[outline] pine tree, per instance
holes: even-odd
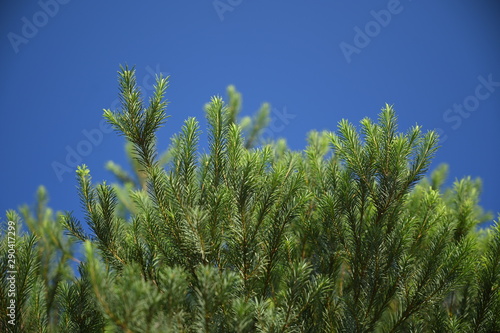
[[[363,118],[359,128],[343,119],[335,132],[310,132],[304,151],[291,151],[283,141],[263,143],[259,138],[268,121],[270,106],[265,103],[253,118],[240,118],[241,96],[234,87],[228,87],[228,103],[215,96],[206,106],[208,151],[199,152],[200,126],[195,118],[186,119],[180,133],[173,136],[171,146],[163,155],[157,152],[156,131],[167,122],[165,95],[169,78],[158,77],[154,94],[145,103],[136,82],[134,69],[123,68],[119,72],[121,110],[105,110],[104,116],[126,140],[133,174],[111,161],[106,165],[118,179],[118,184],[93,184],[89,168],[83,165],[77,169],[78,190],[86,221],[80,221],[71,213],[55,213],[47,207],[48,196],[44,188],[39,189],[35,207],[7,212],[0,244],[1,305],[0,331],[15,332],[500,332],[500,224],[481,232],[476,225],[490,218],[478,205],[481,181],[468,178],[456,181],[451,188],[444,188],[448,168],[442,165],[425,178],[438,145],[438,136],[417,126],[399,133],[394,109],[386,104],[376,122]],[[16,288],[16,325],[8,324],[10,247],[8,232],[15,225],[17,233],[15,247]]]

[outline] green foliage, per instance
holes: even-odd
[[[165,122],[167,78],[158,77],[154,94],[146,105],[136,84],[134,71],[123,67],[119,74],[121,110],[106,110],[104,116],[127,141],[126,149],[131,162],[131,173],[111,161],[106,166],[117,178],[118,184],[93,184],[89,169],[83,165],[76,170],[80,198],[87,228],[70,213],[55,215],[47,206],[47,193],[40,188],[35,209],[21,208],[21,215],[9,210],[7,220],[17,223],[16,262],[16,326],[10,325],[5,315],[0,318],[0,331],[33,332],[494,332],[500,330],[500,225],[485,231],[476,231],[476,225],[490,218],[478,205],[481,182],[467,178],[455,182],[451,189],[443,189],[448,167],[440,166],[429,177],[424,179],[439,141],[434,131],[423,133],[418,125],[404,133],[398,132],[396,115],[391,105],[385,105],[376,123],[366,117],[358,128],[346,120],[340,121],[337,132],[310,132],[304,152],[289,151],[283,140],[260,145],[260,134],[269,121],[269,105],[264,104],[254,117],[240,120],[241,96],[232,86],[228,88],[229,103],[216,96],[206,106],[208,149],[199,153],[201,129],[197,120],[189,117],[165,154],[157,154],[156,132]],[[8,236],[3,232],[0,242],[1,305],[4,312],[7,307]]]

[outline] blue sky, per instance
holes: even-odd
[[[438,128],[444,140],[431,167],[443,162],[450,163],[450,181],[468,175],[483,179],[482,205],[496,215],[500,210],[499,137],[500,111],[500,6],[499,1],[431,0],[335,1],[262,0],[146,1],[100,1],[43,0],[2,2],[0,6],[0,105],[1,173],[0,209],[2,213],[23,203],[33,203],[35,191],[41,183],[48,188],[53,209],[73,211],[81,217],[74,172],[76,163],[89,165],[95,181],[114,180],[103,164],[111,159],[124,165],[123,140],[102,123],[102,110],[117,106],[117,72],[120,64],[136,65],[138,81],[146,93],[150,93],[154,72],[171,75],[167,97],[170,103],[167,112],[171,116],[159,135],[159,149],[167,149],[171,134],[178,132],[185,117],[195,116],[204,124],[202,107],[214,95],[223,95],[228,84],[234,84],[243,95],[243,115],[250,115],[265,101],[272,105],[273,131],[269,135],[286,138],[292,149],[304,149],[306,133],[311,130],[335,130],[339,120],[346,118],[357,124],[365,116],[375,118],[385,103],[394,104],[402,131],[417,123],[427,130]]]

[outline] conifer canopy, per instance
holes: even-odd
[[[346,120],[340,120],[336,133],[310,131],[304,151],[291,151],[284,140],[263,142],[260,135],[269,122],[270,105],[264,103],[253,117],[240,118],[241,96],[232,85],[228,89],[228,102],[214,96],[204,108],[208,128],[202,131],[196,118],[188,118],[166,152],[158,153],[156,133],[167,121],[165,94],[169,78],[157,76],[154,94],[145,102],[137,85],[134,68],[121,67],[119,74],[121,109],[104,111],[104,117],[125,140],[131,168],[123,168],[110,160],[106,166],[117,180],[113,183],[93,184],[90,171],[84,164],[75,171],[84,220],[80,222],[71,212],[55,213],[48,207],[48,193],[42,186],[38,191],[35,207],[8,211],[1,225],[0,254],[0,332],[386,332],[500,332],[500,225],[482,231],[476,225],[490,218],[478,205],[481,183],[468,177],[457,181],[449,188],[443,188],[448,168],[443,164],[429,174],[429,166],[438,146],[438,136],[417,126],[400,132],[393,106],[385,105],[376,120],[362,119],[358,127]],[[200,135],[207,135],[208,149],[199,148]],[[15,320],[8,316],[11,299],[15,299]],[[15,271],[15,297],[11,292],[10,271]],[[16,226],[15,243],[7,232]],[[15,270],[9,267],[14,258]]]

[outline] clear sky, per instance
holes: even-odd
[[[74,171],[77,163],[89,165],[95,181],[115,180],[103,166],[109,158],[124,165],[123,140],[101,123],[103,109],[117,107],[117,73],[120,64],[136,65],[138,82],[150,94],[154,72],[172,75],[167,93],[169,121],[159,133],[159,149],[168,148],[170,135],[178,132],[184,119],[192,115],[203,121],[203,105],[214,95],[223,95],[228,84],[234,84],[243,95],[243,115],[251,114],[265,101],[272,105],[273,130],[267,135],[286,138],[293,149],[304,149],[306,133],[311,130],[335,130],[339,120],[346,118],[357,124],[365,116],[375,118],[385,103],[394,104],[402,131],[418,122],[425,130],[438,129],[444,140],[431,167],[443,162],[450,164],[450,181],[468,175],[482,178],[484,191],[481,198],[482,205],[496,215],[500,210],[500,150],[500,3],[496,1],[445,0],[309,1],[290,0],[116,1],[41,0],[37,1],[2,1],[0,7],[0,137],[1,141],[0,208],[2,219],[5,211],[25,203],[33,203],[36,189],[41,183],[48,188],[53,209],[73,211],[81,217]]]

